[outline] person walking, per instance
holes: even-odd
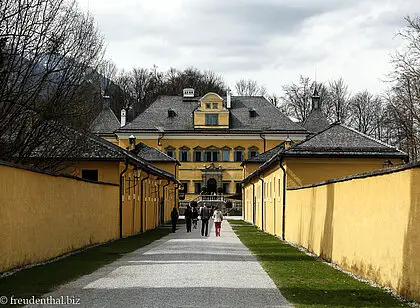
[[[204,236],[208,236],[208,222],[210,218],[210,211],[208,207],[207,207],[205,203],[203,207],[202,207],[200,212],[202,224],[201,229],[201,235]]]
[[[221,212],[218,208],[219,207],[215,207],[215,210],[213,216],[215,227],[215,231],[216,237],[219,236],[220,236],[221,226],[223,220],[223,216]]]
[[[198,215],[198,211],[196,206],[194,207],[192,207],[192,221],[193,229],[197,229]]]
[[[175,233],[176,228],[176,224],[179,216],[178,211],[176,207],[174,207],[171,213],[172,230],[173,233]]]
[[[191,232],[192,216],[192,211],[190,205],[187,205],[187,207],[184,213],[186,224],[186,226],[187,232]]]

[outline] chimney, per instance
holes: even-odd
[[[229,87],[227,90],[227,98],[226,105],[227,109],[230,109],[231,107],[231,91]]]
[[[316,110],[321,108],[320,103],[320,97],[316,88],[315,86],[314,92],[312,96],[312,110]]]
[[[194,98],[194,89],[192,88],[186,88],[184,89],[183,90],[183,97],[186,98]]]
[[[123,109],[121,111],[121,127],[125,126],[126,124],[126,111],[127,110]]]

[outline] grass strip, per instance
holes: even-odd
[[[254,226],[245,222],[236,220],[229,221],[236,234],[242,242],[257,258],[262,266],[278,287],[287,300],[297,307],[408,307],[408,305],[399,301],[383,290],[366,284],[303,253],[296,248],[285,243],[276,237],[261,231]]]
[[[164,227],[126,238],[117,240],[109,243],[87,249],[78,253],[53,262],[37,266],[19,271],[12,275],[4,277],[0,279],[0,295],[9,297],[12,295],[16,298],[31,298],[32,296],[39,297],[46,293],[50,292],[58,286],[73,280],[81,276],[89,274],[101,267],[118,259],[124,255],[147,245],[163,237],[171,232],[171,228],[165,225]]]

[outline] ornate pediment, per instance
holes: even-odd
[[[214,171],[220,171],[222,170],[222,166],[220,165],[216,167],[214,163],[212,161],[211,164],[207,166],[203,166],[205,167],[205,171],[209,172]]]

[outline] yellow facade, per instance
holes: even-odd
[[[161,224],[170,220],[170,213],[173,207],[178,207],[177,198],[175,198],[177,190],[177,184],[171,181],[149,174],[145,171],[134,171],[134,167],[130,166],[123,176],[123,193],[122,198],[123,228],[122,232],[124,237],[154,229]],[[123,171],[123,164],[121,164],[121,171]]]
[[[245,205],[244,212],[244,220],[245,220],[254,224],[266,232],[274,235],[281,236],[283,227],[282,223],[283,199],[283,183],[284,181],[282,169],[275,167],[261,174],[259,177],[255,177],[252,182],[244,185],[245,196],[242,201]],[[288,170],[286,165],[285,166],[286,174]]]
[[[279,120],[279,126],[284,125],[288,130],[278,128],[275,119],[265,125],[255,125],[256,120],[254,105],[240,104],[237,98],[227,97],[226,101],[216,93],[208,93],[200,99],[190,96],[192,91],[187,91],[181,103],[190,108],[191,113],[186,114],[179,100],[165,102],[163,98],[156,100],[160,113],[167,107],[168,114],[162,114],[158,118],[154,113],[150,113],[151,118],[157,117],[156,123],[150,123],[150,128],[137,127],[136,121],[116,132],[120,147],[129,148],[129,136],[134,135],[136,144],[142,142],[163,152],[178,160],[181,165],[177,168],[175,173],[178,180],[186,187],[185,202],[195,199],[205,186],[209,192],[217,192],[222,189],[225,196],[229,197],[241,193],[241,181],[251,172],[257,168],[259,164],[247,164],[245,171],[241,165],[242,161],[271,149],[289,138],[298,143],[306,138],[307,132],[300,126],[294,127],[293,123],[282,123],[283,119]],[[275,112],[279,112],[268,101],[258,98],[256,102],[257,109],[264,110],[269,106]],[[234,128],[230,127],[236,121],[239,114],[241,124]],[[250,121],[253,125],[248,126],[246,121]],[[145,120],[147,119],[147,111],[144,112]],[[235,101],[235,110],[231,103]],[[153,110],[153,103],[148,110]],[[259,121],[265,121],[262,117]]]
[[[153,162],[152,164],[158,168],[162,170],[166,171],[174,175],[178,174],[177,173],[177,163],[175,162]]]
[[[228,191],[227,196],[236,194],[237,187],[244,178],[244,170],[241,165],[242,161],[235,161],[235,149],[239,148],[243,149],[244,158],[248,159],[250,151],[256,151],[258,154],[268,150],[282,142],[282,140],[265,140],[257,134],[239,138],[228,136],[221,138],[216,138],[212,139],[210,135],[197,135],[194,139],[190,139],[179,137],[174,137],[169,133],[159,140],[161,146],[157,146],[158,142],[157,137],[154,139],[143,139],[139,136],[136,136],[135,144],[142,142],[166,153],[168,149],[172,149],[173,157],[179,160],[181,165],[175,167],[175,163],[160,162],[152,163],[156,166],[173,174],[176,174],[177,179],[184,183],[187,183],[187,190],[185,200],[192,200],[198,196],[195,190],[195,183],[202,183],[203,177],[203,170],[210,166],[211,162],[205,161],[194,161],[194,148],[201,147],[203,153],[210,148],[218,149],[220,161],[214,162],[215,167],[221,166],[222,172],[222,182],[228,184]],[[229,161],[222,161],[222,149],[229,149]],[[180,152],[186,150],[189,154],[189,161],[181,161]],[[129,143],[128,139],[120,138],[120,147],[127,148]],[[251,164],[255,169],[259,164]]]
[[[243,178],[245,178],[251,174],[253,172],[260,167],[261,163],[251,162],[245,162],[243,166]]]
[[[124,237],[153,229],[161,224],[170,220],[170,212],[174,206],[178,207],[177,201],[174,197],[175,187],[178,185],[173,182],[168,183],[168,180],[156,177],[143,170],[134,171],[135,165],[129,164],[128,168],[123,174],[122,209],[122,234]],[[84,161],[74,163],[65,171],[75,176],[81,177],[83,170],[98,170],[98,181],[102,181],[120,185],[120,174],[125,170],[125,164],[117,161]],[[163,162],[154,165],[175,175],[175,163],[172,162],[168,163]],[[164,205],[161,204],[164,199]]]
[[[0,252],[0,273],[14,268],[50,259],[60,255],[85,246],[108,241],[119,236],[118,204],[119,196],[119,189],[116,185],[91,183],[76,179],[57,176],[53,176],[9,166],[0,165]]]
[[[98,170],[98,181],[105,182],[113,183],[119,185],[119,181],[120,163],[112,161],[81,161],[79,162],[72,162],[70,167],[69,167],[63,172],[69,174],[79,177],[82,177],[82,170]]]

